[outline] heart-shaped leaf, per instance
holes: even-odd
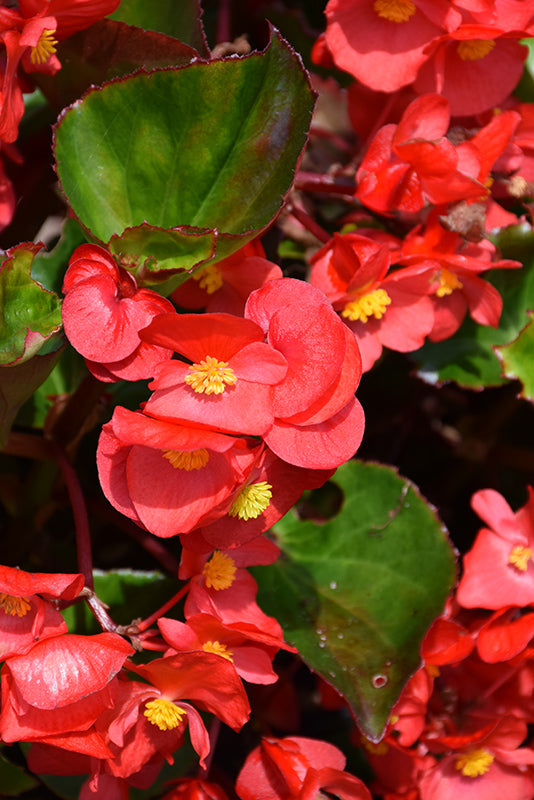
[[[145,225],[168,230],[185,226],[217,232],[216,260],[229,255],[267,227],[280,209],[305,143],[313,104],[313,94],[299,58],[275,30],[269,45],[264,52],[137,74],[96,87],[62,114],[55,131],[55,153],[61,186],[77,217],[93,236],[106,243],[114,237],[114,247],[127,229]],[[153,241],[146,241],[141,255],[151,263],[166,259],[161,247],[153,252]],[[198,254],[194,241],[188,269],[198,264]],[[171,258],[176,245],[170,245]]]
[[[258,569],[261,607],[279,620],[289,643],[296,645],[304,661],[346,697],[363,732],[374,741],[380,740],[390,712],[404,685],[420,664],[420,643],[432,621],[441,611],[455,579],[455,557],[442,524],[415,487],[389,467],[352,461],[339,468],[332,480],[345,494],[341,510],[324,524],[301,521],[290,513],[274,528],[276,540],[283,554],[276,564]]]

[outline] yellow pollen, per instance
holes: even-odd
[[[272,495],[272,486],[264,481],[253,484],[244,487],[232,503],[228,512],[230,516],[245,520],[254,519],[258,517],[269,505]]]
[[[388,744],[383,741],[376,743],[374,743],[369,740],[362,737],[362,742],[364,747],[369,753],[373,755],[377,755],[381,756],[388,752],[389,748]]]
[[[162,731],[173,729],[179,726],[187,712],[167,699],[159,698],[146,703],[144,714],[151,724],[155,725]]]
[[[484,774],[488,771],[495,757],[487,750],[482,748],[458,756],[455,761],[455,767],[466,777],[474,778]]]
[[[365,324],[371,316],[381,320],[391,300],[386,291],[382,289],[377,289],[360,297],[359,299],[348,302],[341,313],[343,317],[347,318],[351,321],[360,321]]]
[[[227,649],[225,645],[216,640],[217,641],[209,641],[204,643],[202,648],[205,652],[212,653],[216,654],[228,660],[233,663],[233,651]]]
[[[6,614],[13,616],[24,617],[31,608],[31,605],[27,597],[18,597],[3,593],[0,593],[0,606]]]
[[[435,678],[439,676],[440,674],[440,670],[438,666],[430,664],[426,664],[425,668],[427,672],[430,677]]]
[[[227,385],[232,386],[238,381],[231,367],[228,367],[228,362],[218,361],[215,357],[207,356],[206,359],[197,364],[193,364],[189,366],[190,373],[185,377],[185,381],[196,393],[219,394],[223,393]]]
[[[508,562],[518,569],[520,571],[525,572],[528,567],[528,562],[532,556],[532,551],[529,547],[517,546],[511,550],[509,557]]]
[[[203,573],[207,588],[212,588],[216,591],[229,588],[233,582],[236,570],[235,562],[231,557],[226,554],[216,550],[213,554],[211,559],[204,565]]]
[[[193,279],[199,282],[199,287],[204,290],[210,295],[214,293],[223,286],[223,278],[220,269],[215,265],[208,265],[193,275]]]
[[[471,40],[461,41],[458,45],[457,50],[459,57],[463,60],[478,60],[483,58],[489,54],[495,45],[495,41],[491,39],[485,40],[475,39]]]
[[[408,21],[416,11],[416,7],[412,0],[375,0],[373,7],[379,17],[396,23],[400,23]]]
[[[44,29],[41,34],[39,39],[37,45],[31,48],[31,52],[30,59],[32,64],[41,64],[47,61],[49,57],[56,53],[56,49],[57,41],[54,37],[55,30],[50,30]]]
[[[454,290],[463,288],[463,285],[455,274],[442,266],[439,276],[440,284],[436,291],[436,296],[440,298],[450,295]]]
[[[168,460],[175,469],[182,469],[187,471],[198,470],[204,467],[209,462],[209,454],[207,450],[203,448],[188,452],[186,451],[166,450],[162,452],[163,456]]]

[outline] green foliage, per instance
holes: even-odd
[[[454,336],[443,342],[425,344],[413,357],[417,365],[419,376],[431,383],[441,383],[453,381],[466,388],[477,389],[501,385],[507,382],[507,376],[503,377],[501,364],[493,348],[507,344],[515,339],[528,321],[528,309],[534,307],[534,268],[531,264],[531,256],[519,251],[526,266],[517,270],[501,270],[485,274],[484,278],[495,286],[503,298],[503,310],[498,329],[480,325],[468,318]],[[531,244],[532,234],[528,238]]]
[[[343,492],[344,498],[340,511],[323,524],[299,520],[290,513],[273,529],[283,555],[275,565],[258,570],[261,606],[281,622],[288,642],[297,646],[304,661],[346,697],[363,732],[374,741],[380,740],[391,709],[406,682],[420,664],[419,650],[422,639],[431,622],[441,611],[455,579],[455,557],[442,524],[414,486],[389,467],[352,461],[340,467],[332,480]]]
[[[202,11],[198,0],[180,0],[179,8],[177,8],[176,0],[158,0],[157,4],[149,4],[144,0],[122,0],[118,9],[111,15],[111,19],[120,21],[150,31],[155,31],[173,37],[195,49],[203,57],[209,56],[201,23]]]
[[[33,787],[37,786],[37,781],[28,774],[25,770],[18,766],[9,762],[3,755],[0,755],[0,784],[2,797],[8,797],[17,796]]]
[[[214,232],[216,239],[215,261],[230,254],[266,228],[280,208],[306,140],[313,103],[312,92],[298,57],[275,30],[265,52],[134,75],[93,90],[63,113],[56,128],[55,151],[58,173],[65,196],[82,224],[102,243],[112,239],[115,253],[127,228],[124,247],[133,247],[150,269],[176,269],[176,237],[162,237],[154,228],[177,232],[181,266],[192,268],[206,258],[202,237],[183,242],[183,225]],[[191,247],[189,260],[184,258],[184,243]]]
[[[61,328],[61,304],[57,295],[43,288],[31,275],[32,260],[39,247],[30,243],[16,246],[10,250],[0,266],[0,365],[10,365],[27,361],[39,351],[46,339]]]
[[[534,403],[534,373],[532,367],[534,360],[534,327],[533,312],[529,312],[530,321],[515,340],[509,345],[496,348],[496,352],[502,363],[505,376],[510,379],[519,379],[523,385],[521,395]]]
[[[144,572],[127,569],[104,571],[94,570],[94,579],[95,591],[99,599],[109,607],[111,615],[117,624],[129,625],[135,619],[141,619],[153,613],[155,609],[164,604],[177,590],[175,582],[154,571]],[[70,633],[91,634],[102,632],[86,603],[78,603],[62,611]]]

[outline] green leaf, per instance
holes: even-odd
[[[59,112],[63,108],[84,94],[91,85],[100,85],[107,80],[133,73],[141,67],[146,69],[187,64],[199,56],[195,49],[171,37],[151,31],[146,31],[109,19],[103,19],[63,41],[58,46],[57,55],[60,61],[69,66],[54,75],[35,73],[35,79],[51,105]]]
[[[66,218],[58,241],[50,252],[45,251],[37,253],[33,260],[31,268],[31,277],[43,287],[58,294],[62,292],[63,281],[70,257],[76,248],[87,241],[85,236],[79,225],[74,219]]]
[[[443,525],[413,485],[389,467],[352,461],[339,468],[331,480],[343,491],[344,499],[339,513],[322,525],[309,521],[300,521],[289,513],[273,530],[283,554],[275,565],[258,569],[260,606],[279,620],[289,643],[296,645],[304,661],[346,697],[363,733],[375,742],[382,736],[391,709],[406,682],[420,664],[420,643],[432,621],[441,611],[455,579],[455,558]]]
[[[137,618],[146,618],[167,601],[178,589],[176,582],[155,571],[146,572],[127,569],[105,571],[94,570],[94,582],[95,592],[99,599],[110,607],[109,613],[115,623],[127,625]],[[86,634],[98,633],[100,630],[93,615],[85,603],[79,603],[65,609],[62,613],[71,633]]]
[[[46,340],[61,328],[61,303],[57,295],[45,289],[31,277],[32,260],[42,246],[29,243],[25,243],[7,250],[7,256],[0,265],[0,365],[8,365],[19,364],[31,358],[39,351]]]
[[[14,420],[20,408],[33,394],[36,390],[45,380],[52,370],[59,359],[62,350],[43,355],[36,355],[27,361],[12,366],[0,367],[0,448],[4,447]],[[63,338],[58,336],[58,341],[63,342]]]
[[[456,334],[449,339],[442,342],[426,344],[412,356],[418,367],[418,375],[430,383],[441,383],[454,381],[461,386],[473,389],[502,385],[508,381],[503,377],[501,365],[494,349],[497,346],[505,345],[514,340],[528,321],[527,311],[534,306],[534,270],[531,265],[522,269],[512,270],[496,270],[485,274],[484,278],[495,286],[503,298],[503,309],[498,329],[479,325],[468,317]],[[529,256],[529,263],[531,258],[532,249]]]
[[[510,379],[518,379],[524,384],[520,395],[534,403],[534,372],[532,368],[534,361],[534,312],[529,312],[530,321],[515,340],[509,345],[496,348],[496,353],[502,364],[505,376]]]
[[[160,0],[156,3],[149,4],[144,0],[121,0],[120,7],[109,17],[114,20],[118,20],[145,30],[156,31],[171,36],[192,47],[203,57],[208,58],[209,52],[205,40],[201,20],[202,12],[199,0],[180,0],[178,8],[175,0]]]
[[[169,277],[169,272],[179,270],[183,272],[182,277],[184,281],[191,276],[184,271],[211,260],[215,256],[217,237],[216,231],[210,230],[205,231],[184,227],[170,230],[160,229],[145,224],[132,228],[126,229],[122,235],[112,237],[109,243],[110,252],[118,258],[121,264],[134,274],[138,282],[144,285],[161,282]],[[147,259],[146,253],[151,253]],[[176,287],[175,282],[172,289]]]
[[[7,797],[17,796],[37,786],[37,781],[32,777],[22,768],[6,760],[3,755],[0,755],[0,785],[2,793],[2,797]]]
[[[307,76],[297,56],[275,30],[267,50],[241,57],[194,63],[183,67],[138,74],[93,90],[63,113],[55,131],[55,153],[61,186],[76,215],[93,236],[105,242],[145,223],[157,229],[175,230],[184,226],[217,232],[216,261],[232,253],[267,227],[281,207],[306,140],[314,100]],[[148,244],[142,255],[155,269],[154,259],[165,259],[159,238],[157,255]],[[199,261],[195,240],[189,268]],[[170,242],[168,259],[174,256],[175,242]]]

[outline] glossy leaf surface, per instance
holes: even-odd
[[[218,231],[216,260],[236,250],[271,222],[291,185],[294,171],[306,140],[313,102],[307,76],[296,54],[275,31],[267,50],[240,58],[229,58],[140,74],[112,82],[92,91],[64,112],[56,128],[55,145],[57,169],[64,192],[80,222],[103,243],[143,224],[160,229],[174,229],[187,226]],[[149,236],[142,255],[153,264],[155,258]],[[196,249],[188,267],[199,263]],[[165,260],[160,249],[156,260]]]
[[[351,461],[339,468],[332,480],[343,492],[344,498],[340,511],[323,524],[300,520],[289,513],[275,528],[276,541],[282,550],[282,556],[276,564],[258,571],[261,607],[280,621],[289,642],[297,646],[304,661],[346,697],[364,734],[376,742],[381,737],[391,709],[406,682],[420,664],[419,645],[430,623],[441,611],[455,577],[454,554],[442,524],[414,486],[388,467]]]

